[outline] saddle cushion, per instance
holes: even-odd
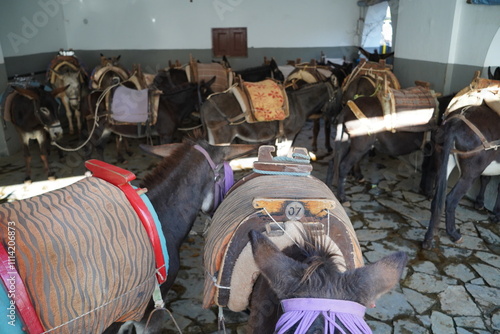
[[[119,86],[113,91],[111,106],[111,116],[114,121],[124,123],[145,123],[148,121],[149,111],[149,105],[148,100],[149,90],[147,89],[139,90],[128,88],[124,86]]]
[[[109,65],[105,66],[97,66],[93,71],[91,75],[91,79],[89,83],[91,89],[97,89],[101,90],[107,87],[102,87],[103,83],[102,82],[106,74],[109,72],[115,73],[116,75],[120,77],[120,81],[124,81],[128,79],[130,75],[127,70],[118,66],[112,66]]]
[[[114,321],[140,320],[151,297],[156,282],[154,254],[148,237],[139,218],[121,190],[109,183],[98,178],[88,177],[65,188],[28,199],[0,205],[0,228],[6,231],[8,222],[14,222],[16,243],[16,265],[30,296],[34,307],[44,328],[52,333],[101,333]],[[1,233],[0,238],[1,243],[8,244],[7,233]]]
[[[444,116],[446,116],[453,111],[471,105],[475,106],[480,105],[484,102],[490,108],[500,115],[500,81],[480,78],[477,75],[472,81],[470,85],[461,90],[450,102]]]
[[[4,93],[2,100],[3,105],[2,107],[2,111],[4,120],[8,122],[12,122],[12,116],[11,109],[12,101],[16,95],[17,94],[19,94],[9,86]]]
[[[437,126],[437,108],[438,104],[434,92],[423,87],[418,86],[400,90],[396,90],[389,87],[384,95],[382,90],[377,96],[382,108],[383,115],[372,116],[368,119],[364,113],[357,106],[355,101],[348,101],[348,105],[358,120],[346,122],[346,128],[350,136],[354,136],[367,135],[380,132],[389,131],[395,132],[399,131],[416,132],[421,132],[433,129]]]
[[[288,111],[288,103],[286,94],[276,81],[269,79],[258,82],[243,82],[243,86],[249,99],[250,107],[253,117],[257,122],[283,120],[289,116]]]
[[[363,75],[371,77],[376,83],[379,79],[383,83],[390,87],[394,89],[401,89],[401,86],[398,80],[392,71],[392,66],[384,64],[386,62],[368,62],[363,59],[345,79],[342,84],[342,91],[345,92],[353,80],[359,76],[363,76]]]
[[[215,75],[215,82],[210,86],[214,93],[226,91],[231,85],[230,71],[224,68],[221,64],[217,63],[210,63],[206,64],[202,63],[199,63],[195,61],[191,61],[190,64],[186,68],[186,73],[188,74],[188,78],[190,82],[201,83],[202,81],[207,82],[211,80]]]
[[[62,67],[66,67],[76,72],[81,71],[79,76],[80,82],[84,82],[85,78],[87,74],[83,67],[81,66],[80,62],[76,56],[66,56],[58,55],[53,58],[49,64],[48,69],[46,76],[48,81],[52,84],[56,83],[57,78],[56,74],[49,69],[52,69],[58,72]]]

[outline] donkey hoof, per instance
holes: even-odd
[[[52,176],[48,176],[48,180],[51,181],[55,181],[56,179],[55,175],[50,175]]]
[[[345,201],[341,203],[343,207],[351,207],[351,202],[349,201]]]
[[[422,249],[427,250],[429,250],[433,248],[433,241],[431,240],[424,240],[422,243]]]
[[[28,185],[32,184],[32,182],[31,178],[27,177],[24,181],[24,184],[27,185]]]
[[[458,240],[454,241],[455,244],[460,244],[464,242],[464,239],[462,235]]]

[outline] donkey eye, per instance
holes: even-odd
[[[49,109],[45,107],[41,107],[40,110],[44,115],[49,116],[50,114],[50,113]]]

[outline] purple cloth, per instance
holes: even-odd
[[[114,92],[111,105],[112,117],[116,122],[135,123],[145,123],[148,119],[148,89],[140,90],[131,89],[123,86],[118,86]]]
[[[371,330],[363,319],[366,308],[362,305],[351,301],[327,299],[315,298],[294,298],[281,301],[284,312],[276,326],[276,333],[280,334],[284,333],[298,323],[298,326],[294,334],[301,334],[307,331],[317,317],[321,314],[325,318],[324,333],[333,334],[337,328],[341,333],[362,334],[372,334]],[[346,333],[337,322],[342,324],[347,330]]]
[[[214,195],[214,199],[213,210],[215,210],[222,201],[226,193],[227,193],[234,183],[234,176],[233,171],[229,163],[225,161],[222,165],[215,165],[209,154],[200,145],[196,145],[193,147],[204,155],[212,169],[214,173],[215,184]],[[224,174],[221,178],[220,172],[222,166]]]

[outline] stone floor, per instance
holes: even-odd
[[[364,254],[365,262],[370,263],[394,251],[405,251],[410,259],[399,286],[391,292],[379,299],[375,308],[367,310],[366,319],[374,333],[400,333],[469,334],[500,333],[500,225],[489,222],[490,212],[474,210],[470,200],[463,199],[457,211],[457,224],[464,236],[463,244],[453,244],[441,229],[436,248],[425,252],[420,247],[430,215],[430,202],[416,191],[420,174],[412,163],[418,156],[399,158],[378,155],[363,159],[362,168],[367,182],[358,184],[349,179],[347,187],[350,203],[346,210],[355,229]],[[203,289],[203,233],[205,217],[200,215],[188,239],[182,247],[182,269],[174,286],[167,296],[167,306],[183,333],[217,333],[217,308],[206,310],[201,308]],[[0,158],[0,199],[10,193],[11,199],[51,189],[55,185],[53,181],[35,182],[31,185],[5,187],[23,181],[23,161],[20,155]],[[60,178],[84,174],[83,160],[78,153],[68,153],[64,162],[52,162]],[[120,166],[136,173],[139,178],[154,166],[156,160],[136,150],[128,163]],[[246,313],[236,313],[224,310],[226,333],[245,333],[243,328],[247,317]],[[324,181],[329,158],[320,150],[317,161],[313,162],[313,175]],[[308,123],[297,139],[295,146],[310,147],[311,124]],[[36,173],[33,180],[43,180],[38,159],[34,157]],[[113,149],[110,145],[106,154],[107,161],[114,164]],[[241,171],[236,174],[237,179],[249,171]],[[173,333],[178,333],[170,319]]]

